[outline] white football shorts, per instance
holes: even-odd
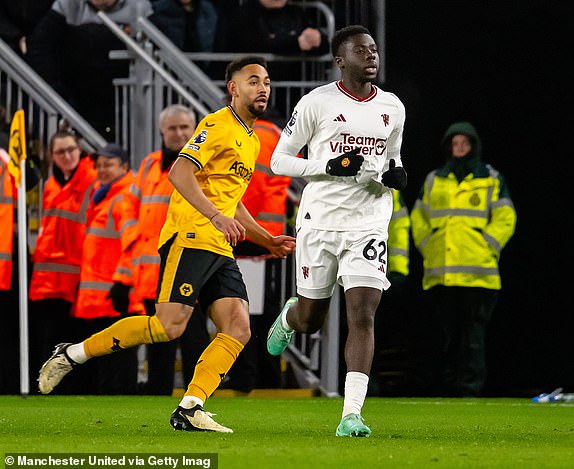
[[[345,291],[354,287],[368,287],[385,290],[391,285],[386,276],[387,270],[388,231],[384,229],[374,229],[367,231],[327,231],[301,227],[297,233],[296,264],[297,291],[301,296],[312,299],[318,299],[327,298],[331,296],[337,283],[343,286]]]

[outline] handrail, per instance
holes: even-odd
[[[316,8],[322,12],[325,17],[326,21],[327,34],[330,41],[334,35],[336,27],[335,24],[335,19],[333,13],[329,7],[325,4],[321,2],[317,1],[311,1],[309,2],[292,2],[292,5],[295,5],[304,8],[311,6]]]
[[[167,82],[186,100],[200,113],[205,115],[210,112],[206,107],[193,96],[176,80],[167,72],[157,64],[155,60],[135,41],[128,35],[114,22],[103,12],[100,10],[97,14],[105,25],[133,52],[140,58],[146,62],[149,66]]]
[[[225,104],[225,94],[221,89],[214,85],[210,79],[199,67],[189,60],[183,52],[177,47],[154,25],[146,17],[139,17],[138,22],[142,31],[163,52],[160,59],[175,72],[180,81],[197,91],[209,106],[212,112]]]
[[[106,143],[106,139],[100,134],[70,105],[37,73],[8,46],[5,42],[0,39],[0,68],[6,72],[18,85],[22,90],[36,102],[39,106],[47,111],[58,113],[65,117],[72,127],[80,133],[87,144],[93,147],[92,150],[104,147]]]

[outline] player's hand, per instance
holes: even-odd
[[[296,239],[293,237],[285,235],[278,235],[280,236],[275,236],[271,239],[271,243],[267,248],[271,253],[270,257],[275,258],[285,258],[295,250],[296,244]]]
[[[220,213],[219,213],[211,219],[211,223],[220,231],[225,235],[225,239],[232,245],[230,246],[236,246],[239,241],[244,241],[246,237],[246,231],[242,224],[237,221],[236,219],[228,217]]]
[[[364,160],[364,156],[358,154],[362,148],[358,147],[335,158],[329,160],[326,167],[327,174],[334,176],[355,176],[358,172]]]
[[[127,315],[129,307],[129,294],[131,287],[120,282],[114,282],[107,295],[106,299],[111,299],[113,308],[118,312],[123,315]]]
[[[387,187],[395,189],[400,191],[406,188],[407,182],[407,174],[404,168],[400,166],[396,166],[395,160],[391,159],[389,162],[389,169],[382,174],[381,182]]]

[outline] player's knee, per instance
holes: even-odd
[[[374,330],[374,315],[366,313],[362,314],[353,311],[347,315],[347,321],[349,329],[354,328],[352,329],[369,330]]]
[[[172,303],[157,304],[157,311],[156,315],[160,322],[166,334],[169,341],[179,338],[185,330],[193,309],[189,306]]]
[[[239,310],[235,310],[230,313],[228,324],[226,325],[227,333],[233,337],[244,345],[248,342],[251,336],[249,317],[244,311]]]

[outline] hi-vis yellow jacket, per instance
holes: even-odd
[[[393,211],[388,230],[389,235],[388,240],[388,272],[396,272],[401,274],[407,276],[409,272],[409,240],[410,224],[409,213],[402,196],[399,191],[393,189]]]
[[[416,202],[411,214],[413,241],[423,256],[424,264],[423,289],[428,289],[436,285],[475,287],[499,290],[501,286],[498,264],[500,253],[502,249],[514,233],[516,222],[516,213],[503,178],[491,165],[479,164],[474,173],[470,173],[459,183],[453,173],[445,171],[444,167],[427,175],[420,197]]]

